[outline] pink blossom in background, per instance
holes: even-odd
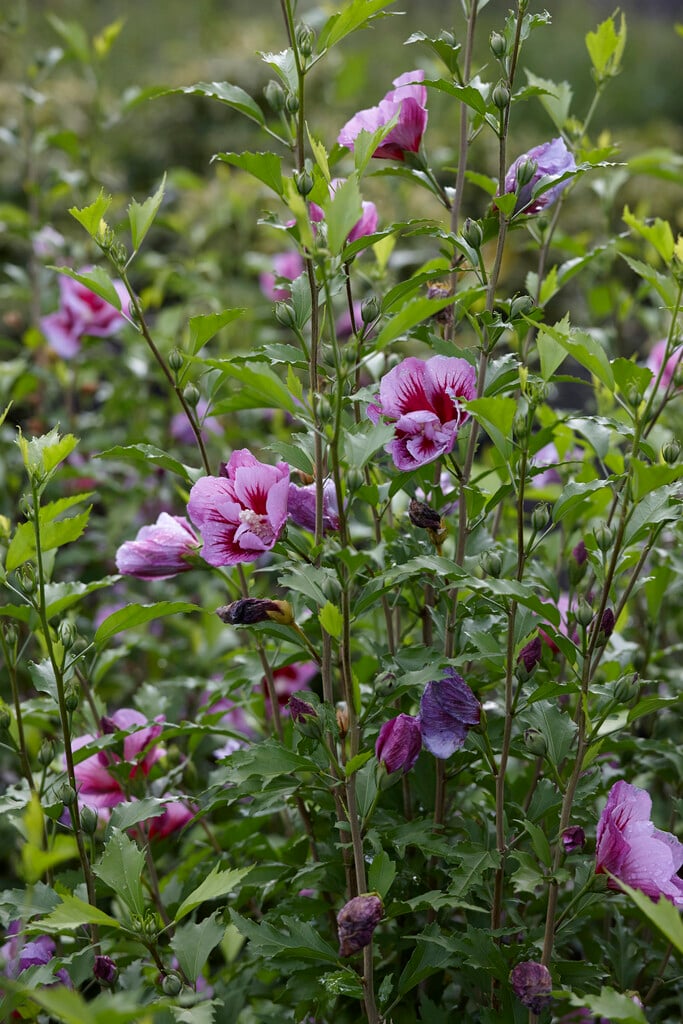
[[[59,275],[60,303],[58,310],[42,318],[40,324],[48,344],[56,353],[64,358],[71,358],[78,353],[83,336],[109,337],[121,329],[126,323],[126,317],[113,306],[79,282],[65,275]],[[113,284],[121,301],[122,309],[127,312],[129,308],[129,296],[122,282],[117,280]],[[92,268],[81,268],[80,273],[84,273]]]
[[[163,814],[148,819],[147,824],[148,833],[150,840],[166,838],[170,835],[180,830],[193,819],[198,809],[196,805],[187,801],[164,796],[164,809]]]
[[[170,425],[170,433],[173,439],[183,444],[194,445],[196,441],[194,432],[184,411],[173,415]],[[222,428],[216,417],[206,415],[210,405],[206,399],[200,398],[195,410],[202,434],[205,440],[209,433],[217,435],[222,434]]]
[[[407,357],[382,378],[377,404],[368,407],[368,415],[376,424],[381,416],[395,423],[395,439],[384,447],[390,453],[398,470],[409,470],[417,468],[453,450],[460,427],[471,417],[459,401],[475,399],[476,392],[476,377],[474,368],[464,359],[456,357],[435,356],[425,361],[414,357]]]
[[[310,682],[319,672],[318,664],[312,662],[299,662],[277,668],[273,672],[273,678],[281,714],[289,715],[288,703],[291,696],[298,691],[306,690]],[[271,712],[265,676],[262,681],[263,690],[266,696],[266,713],[269,717]]]
[[[290,482],[288,496],[288,513],[291,520],[297,525],[311,532],[315,532],[316,504],[316,483],[300,486]],[[333,481],[329,479],[323,482],[323,518],[322,525],[324,533],[339,529],[339,513],[335,486]]]
[[[561,193],[568,185],[571,179],[567,179],[550,188],[532,201],[532,193],[540,179],[545,177],[558,178],[568,171],[576,170],[576,164],[573,155],[567,148],[562,138],[557,138],[533,148],[516,159],[509,168],[505,177],[503,193],[514,193],[518,191],[517,172],[518,168],[524,161],[534,161],[536,168],[530,180],[519,188],[515,211],[530,214],[539,212],[551,206],[559,197]]]
[[[304,272],[304,260],[300,253],[293,249],[273,255],[273,272],[264,272],[259,275],[259,283],[261,290],[266,297],[274,302],[289,299],[291,290],[276,283],[278,278],[292,282]]]
[[[346,241],[349,244],[358,239],[376,231],[378,224],[378,213],[375,203],[368,201],[362,201],[362,213],[360,218],[348,234]],[[322,208],[312,201],[310,205],[310,218],[314,223],[323,221],[325,216]],[[334,178],[330,184],[330,191],[333,196],[339,187],[345,182],[345,178]]]
[[[641,891],[655,902],[662,896],[668,899],[678,908],[683,908],[683,881],[677,874],[683,863],[683,846],[673,834],[656,829],[650,818],[652,802],[647,791],[620,780],[612,788],[598,824],[596,836],[596,873],[608,872],[631,887]],[[618,890],[619,885],[610,879],[607,885]]]
[[[546,467],[543,472],[534,474],[531,481],[534,487],[544,487],[562,482],[562,476],[556,467],[562,463],[581,461],[582,455],[580,449],[575,448],[563,457],[560,456],[554,443],[550,442],[542,447],[530,457],[529,464],[531,468],[541,468]]]
[[[64,236],[50,225],[45,225],[34,234],[32,244],[35,255],[43,259],[53,259],[65,248],[65,241]]]
[[[155,524],[142,527],[133,541],[127,541],[118,548],[116,555],[117,572],[127,575],[131,575],[143,580],[166,579],[193,568],[186,560],[187,556],[197,551],[201,543],[199,538],[185,518],[161,512]]]
[[[243,709],[230,698],[221,698],[209,706],[211,695],[207,692],[203,695],[201,711],[206,714],[212,714],[223,713],[217,724],[240,734],[244,737],[232,736],[228,737],[220,747],[213,751],[213,755],[217,760],[227,757],[236,750],[244,747],[249,740],[255,738],[255,734]]]
[[[289,466],[282,462],[273,467],[259,462],[246,448],[233,452],[225,469],[227,477],[202,477],[192,486],[188,507],[189,516],[201,532],[204,543],[202,556],[210,565],[221,566],[254,560],[274,546],[286,524],[289,482]]]
[[[47,935],[40,935],[29,938],[22,935],[22,924],[18,919],[10,922],[6,932],[6,941],[0,948],[0,969],[5,977],[9,979],[15,979],[24,971],[31,967],[46,965],[54,958],[56,950],[55,942]],[[55,980],[61,981],[68,988],[74,987],[66,969],[62,968],[55,973]]]
[[[374,158],[392,159],[404,161],[406,153],[417,153],[428,121],[427,102],[427,88],[421,84],[424,80],[424,71],[418,69],[404,74],[393,80],[395,88],[387,93],[377,106],[359,111],[343,126],[338,136],[338,143],[353,150],[356,139],[362,130],[372,133],[398,116],[398,121],[373,154]]]
[[[683,358],[683,346],[679,346],[673,350],[662,371],[659,381],[659,387],[663,390],[667,389],[671,383],[673,377]],[[646,364],[647,368],[651,370],[655,380],[659,373],[666,354],[667,344],[666,339],[662,339],[655,344],[650,352]]]

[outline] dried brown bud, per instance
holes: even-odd
[[[266,599],[244,598],[217,609],[216,613],[224,623],[232,625],[249,625],[266,621],[272,621],[282,625],[291,625],[295,622],[291,605],[285,601],[275,601]]]

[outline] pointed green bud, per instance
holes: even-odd
[[[508,107],[510,103],[510,91],[506,83],[501,80],[494,88],[492,94],[492,100],[495,106],[500,110],[502,110]]]
[[[196,408],[201,397],[199,389],[194,384],[188,384],[183,391],[183,396],[187,405],[191,408]]]
[[[264,89],[265,98],[268,104],[275,113],[279,113],[283,111],[285,107],[285,94],[281,85],[276,81],[271,79]]]
[[[492,31],[490,37],[489,42],[490,48],[495,57],[499,59],[506,55],[507,45],[505,38],[502,34],[496,31]]]
[[[171,370],[176,373],[182,369],[184,362],[184,357],[180,349],[174,348],[169,355],[168,360],[168,364]]]

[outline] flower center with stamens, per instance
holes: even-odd
[[[239,514],[240,521],[248,527],[249,531],[261,540],[265,544],[270,544],[274,539],[274,532],[267,516],[261,515],[250,509],[242,509]]]

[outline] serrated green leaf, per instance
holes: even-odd
[[[219,919],[219,911],[215,913],[198,923],[190,922],[178,927],[170,943],[171,947],[175,953],[181,968],[190,982],[195,983],[211,952],[221,941],[225,932],[225,926]]]
[[[59,273],[80,283],[121,312],[121,300],[117,291],[107,273],[101,267],[94,267],[90,270],[80,273],[74,271],[66,267],[50,267]]]
[[[261,109],[249,94],[239,87],[226,82],[214,82],[210,83],[200,82],[190,86],[171,89],[165,89],[158,95],[175,94],[199,95],[218,100],[243,114],[261,126],[265,126],[265,120]]]
[[[589,501],[592,495],[602,490],[608,490],[609,486],[603,479],[584,482],[571,481],[564,487],[560,496],[553,507],[553,521],[557,523],[562,521],[568,514],[574,511],[585,502]]]
[[[163,199],[165,189],[166,175],[165,172],[158,190],[141,204],[133,199],[128,208],[128,212],[133,250],[134,254],[138,251],[142,242],[153,222]]]
[[[330,16],[321,30],[318,40],[318,51],[321,52],[332,47],[348,34],[389,13],[383,10],[396,0],[352,0],[342,10]]]
[[[544,702],[539,702],[530,706],[525,713],[526,722],[530,727],[538,729],[545,739],[547,746],[547,755],[553,765],[559,766],[572,749],[577,730],[576,724],[568,714],[564,713],[555,705]]]
[[[315,930],[311,924],[283,915],[280,928],[276,928],[264,920],[257,924],[248,920],[231,910],[231,919],[240,932],[250,940],[254,952],[267,959],[279,957],[337,963],[338,954]]]
[[[134,445],[122,446],[118,445],[97,454],[95,458],[114,459],[121,459],[133,462],[141,466],[149,467],[151,465],[158,466],[180,476],[188,483],[193,483],[204,471],[186,466],[172,456],[150,444],[139,443]]]
[[[617,31],[613,16],[607,19],[599,25],[595,32],[590,32],[585,36],[585,41],[596,77],[600,81],[607,77],[613,77],[619,73],[627,36],[626,22],[622,12],[619,30]]]
[[[203,903],[224,897],[231,893],[251,870],[251,867],[237,869],[221,870],[220,865],[217,864],[200,884],[182,902],[175,914],[175,920],[178,921]]]
[[[140,915],[144,914],[145,904],[142,886],[142,877],[145,861],[144,852],[125,833],[113,829],[100,859],[93,867],[94,874],[112,889],[133,914]]]
[[[194,316],[189,320],[190,330],[190,351],[192,355],[196,355],[206,343],[212,339],[223,327],[242,316],[245,312],[245,308],[232,308],[218,313]]]
[[[228,360],[204,360],[203,364],[220,370],[225,378],[232,378],[238,381],[242,387],[232,397],[216,403],[213,410],[216,415],[236,409],[257,408],[281,408],[293,414],[297,412],[296,404],[292,396],[277,374],[262,363],[235,363]]]
[[[321,625],[327,633],[337,640],[341,638],[343,626],[343,617],[338,607],[330,602],[328,600],[320,610],[318,616]]]
[[[328,244],[332,254],[337,255],[342,249],[350,232],[362,215],[362,203],[356,175],[352,174],[347,180],[337,187],[333,195],[325,207],[325,217],[328,234]]]
[[[585,332],[568,327],[566,318],[552,326],[546,325],[543,330],[560,345],[581,365],[588,369],[610,391],[614,391],[614,378],[608,358],[601,344]]]
[[[27,440],[19,430],[17,441],[21,452],[25,467],[31,474],[35,472],[40,476],[44,476],[52,472],[72,452],[79,442],[77,438],[71,434],[61,436],[56,427],[46,434]]]
[[[94,240],[99,236],[101,228],[101,223],[112,201],[112,196],[106,193],[101,188],[97,198],[90,204],[82,208],[74,207],[70,208],[69,212],[85,229]]]
[[[607,1018],[613,1024],[647,1024],[647,1020],[640,1006],[635,1003],[630,995],[620,993],[607,986],[603,986],[599,994],[588,994],[580,996],[573,993],[570,997],[570,1005],[583,1007],[597,1018]]]
[[[100,625],[95,634],[94,640],[96,644],[101,644],[120,632],[137,627],[159,618],[174,614],[184,614],[203,610],[197,605],[180,601],[163,601],[148,605],[130,604],[116,611],[107,617]]]
[[[375,343],[375,350],[379,351],[391,342],[404,335],[413,327],[427,319],[453,303],[455,299],[452,296],[438,299],[416,298],[409,302],[394,316],[385,323]]]
[[[651,244],[666,263],[670,263],[673,258],[675,243],[670,223],[656,217],[652,223],[647,223],[633,215],[628,206],[625,206],[622,216],[628,226]]]
[[[41,550],[46,551],[52,550],[78,539],[82,534],[87,524],[92,506],[89,506],[85,511],[75,516],[62,520],[49,522],[40,527]],[[26,522],[19,525],[12,538],[7,552],[5,566],[8,571],[12,571],[36,554],[34,524]]]
[[[296,62],[293,49],[290,47],[286,49],[278,52],[259,52],[261,59],[271,67],[281,79],[287,90],[287,91],[296,95],[298,92],[298,76]]]
[[[239,168],[245,171],[264,184],[282,198],[283,192],[282,162],[279,156],[271,152],[246,152],[240,153],[222,152],[214,155],[213,160],[218,160]]]
[[[140,822],[163,815],[167,805],[163,800],[151,797],[146,797],[138,800],[119,804],[112,809],[111,817],[108,823],[105,838],[115,829],[123,832]]]
[[[683,923],[680,913],[667,898],[661,895],[657,903],[653,901],[641,891],[630,887],[627,883],[620,879],[610,875],[613,880],[638,908],[657,928],[678,951],[683,954]]]
[[[383,849],[373,859],[368,872],[368,889],[372,892],[377,892],[382,900],[386,900],[387,895],[396,876],[397,870],[396,864],[391,859]]]
[[[59,904],[47,917],[41,918],[39,924],[41,932],[64,932],[73,931],[85,924],[95,924],[100,926],[113,928],[117,930],[121,928],[121,923],[114,918],[95,907],[72,895],[63,893]]]
[[[544,92],[538,96],[541,104],[548,114],[558,131],[562,130],[569,116],[572,97],[572,89],[569,83],[565,81],[558,83],[551,80],[540,78],[525,68],[526,77],[530,85],[540,88]]]

